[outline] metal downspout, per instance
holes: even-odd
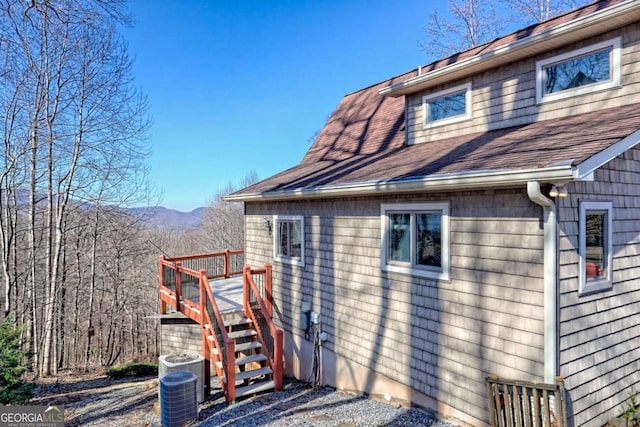
[[[557,294],[558,290],[557,261],[558,250],[556,206],[552,200],[542,194],[539,181],[528,181],[527,186],[527,194],[531,201],[543,207],[544,235],[544,381],[551,384],[555,383],[558,369],[558,346],[557,342],[558,308]]]

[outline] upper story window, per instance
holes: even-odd
[[[275,260],[278,261],[295,265],[304,266],[304,216],[297,216],[282,215],[274,217],[274,226],[275,230],[274,245]]]
[[[609,289],[612,287],[612,202],[597,202],[585,201],[580,204],[580,230],[579,241],[580,263],[580,293],[586,293]]]
[[[449,203],[418,203],[416,204],[385,204],[381,206],[383,270],[410,274],[430,278],[448,280],[449,276]]]
[[[611,40],[536,62],[537,82],[537,103],[560,99],[619,86],[620,82],[620,37]]]
[[[431,94],[423,96],[423,112],[424,122],[423,124],[425,128],[435,126],[443,125],[471,118],[471,83],[458,86]]]

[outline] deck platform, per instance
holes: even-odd
[[[241,275],[222,279],[213,279],[208,280],[221,313],[233,312],[242,310],[243,296],[243,277]]]

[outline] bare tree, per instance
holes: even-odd
[[[424,38],[418,42],[420,48],[426,53],[428,58],[432,60],[440,59],[485,43],[512,30],[549,19],[572,8],[590,3],[584,0],[502,0],[498,1],[488,0],[449,0],[448,7],[451,19],[444,18],[434,9],[427,22],[424,32]]]
[[[430,16],[425,31],[425,39],[419,43],[420,47],[432,59],[446,57],[454,53],[466,50],[498,36],[505,25],[505,19],[496,13],[494,1],[482,0],[449,0],[448,8],[453,20],[445,20],[435,9]]]
[[[39,375],[55,374],[57,354],[57,323],[61,295],[68,296],[60,290],[66,278],[65,248],[69,210],[80,209],[81,203],[92,203],[99,207],[108,204],[115,206],[125,205],[147,194],[146,170],[142,161],[148,152],[144,138],[148,126],[146,101],[132,85],[132,73],[126,45],[115,30],[126,18],[122,0],[35,0],[29,3],[1,0],[0,7],[2,14],[0,44],[13,64],[2,77],[7,84],[3,89],[0,110],[4,124],[3,133],[6,147],[3,164],[5,174],[0,176],[4,223],[17,222],[20,210],[12,206],[6,195],[28,192],[27,253],[29,276],[27,309],[31,348],[36,356],[34,363]],[[5,312],[11,307],[8,295],[12,280],[6,278],[14,238],[7,232],[2,238],[2,258],[5,292]],[[89,271],[90,280],[95,280],[96,271]]]
[[[588,1],[570,0],[504,0],[513,13],[516,22],[521,22],[524,24],[541,22],[551,18],[569,10],[589,3]]]
[[[240,249],[244,248],[244,204],[236,202],[225,202],[222,197],[248,186],[258,181],[258,177],[256,171],[251,171],[237,184],[230,182],[213,196],[203,216],[203,220],[199,240],[201,246],[204,251],[214,251],[226,249]]]

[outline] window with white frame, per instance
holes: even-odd
[[[449,203],[415,203],[413,204],[382,204],[381,209],[382,237],[382,270],[409,274],[437,279],[448,280],[449,276]]]
[[[425,128],[435,126],[448,124],[471,118],[471,83],[461,85],[431,94],[423,96],[423,124]]]
[[[298,216],[280,215],[274,217],[274,226],[275,230],[274,237],[274,246],[275,260],[285,263],[302,266],[304,265],[304,216]]]
[[[560,99],[596,91],[620,86],[620,59],[621,55],[620,38],[616,38],[598,44],[543,60],[536,63],[537,87],[536,95],[538,103],[547,101]]]
[[[579,245],[580,261],[580,293],[587,293],[610,289],[612,284],[612,202],[583,201],[580,205],[580,215],[579,219],[580,225]]]

